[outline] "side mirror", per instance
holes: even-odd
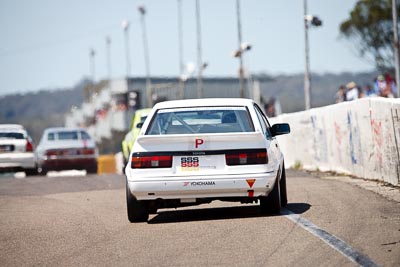
[[[136,128],[140,129],[141,127],[142,129],[143,123],[144,122],[140,122],[136,124]]]
[[[285,123],[281,123],[283,124],[274,124],[271,128],[271,132],[272,136],[274,136],[286,134],[290,133],[290,128],[289,124]]]

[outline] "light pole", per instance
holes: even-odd
[[[124,31],[125,46],[126,64],[126,75],[127,79],[129,78],[131,70],[130,62],[130,58],[129,41],[129,21],[125,20],[123,20],[121,24],[122,27]]]
[[[398,21],[397,6],[397,2],[396,0],[392,0],[392,10],[393,22],[394,42],[394,49],[395,69],[395,76],[398,90],[397,95],[397,97],[400,97],[400,61],[399,56],[400,58],[399,51],[399,45],[400,47],[398,32]]]
[[[112,73],[111,62],[111,38],[108,36],[107,35],[105,39],[106,43],[106,47],[107,63],[107,67],[108,83],[110,87]]]
[[[197,43],[197,57],[198,73],[197,92],[198,98],[202,98],[203,94],[202,81],[203,64],[202,60],[202,56],[201,37],[201,30],[200,11],[200,7],[199,0],[196,0],[196,15]]]
[[[244,73],[243,60],[243,56],[244,52],[251,50],[252,46],[251,44],[247,43],[242,43],[239,45],[239,49],[233,51],[232,56],[235,57],[239,58],[239,76],[240,92],[240,96],[241,98],[245,97],[244,91],[245,93],[244,86]]]
[[[304,30],[305,50],[305,66],[304,83],[304,87],[305,105],[305,109],[307,110],[311,108],[311,83],[309,65],[309,48],[308,29],[308,25],[309,23],[306,18],[308,12],[307,7],[307,0],[303,0],[304,8],[304,24],[305,32]]]
[[[89,53],[90,70],[92,82],[94,85],[95,81],[95,59],[96,51],[92,48],[90,48]]]
[[[184,66],[183,59],[183,40],[182,19],[182,2],[181,0],[177,0],[178,16],[178,34],[179,64],[179,99],[183,99],[184,97],[185,79],[185,77],[183,77],[185,68]]]
[[[305,110],[307,110],[311,108],[311,76],[310,72],[309,53],[309,46],[308,31],[310,24],[316,26],[320,26],[322,25],[322,21],[316,16],[308,15],[307,0],[303,0],[304,8],[304,33],[305,39],[304,37],[305,43],[305,65],[304,84],[305,106]]]
[[[144,54],[146,73],[146,93],[147,97],[148,107],[152,107],[152,97],[151,86],[150,73],[149,52],[148,45],[146,28],[145,19],[146,11],[145,6],[141,5],[142,6],[138,6],[138,10],[141,16],[142,36],[143,42]]]
[[[242,36],[241,23],[240,4],[240,0],[236,0],[237,21],[238,37],[238,51],[241,51],[238,53],[239,63],[239,83],[240,89],[239,87],[240,97],[243,98],[244,96],[244,78],[243,67],[242,48],[241,49],[242,43]]]

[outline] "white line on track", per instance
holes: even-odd
[[[351,261],[361,266],[379,266],[365,255],[362,254],[353,248],[345,242],[317,226],[310,221],[304,218],[299,215],[294,213],[287,209],[282,209],[281,214],[285,215],[285,217],[292,221],[317,237],[339,252]]]

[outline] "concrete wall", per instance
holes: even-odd
[[[291,134],[283,136],[279,136],[278,140],[285,155],[286,166],[291,167],[301,164],[304,169],[331,171],[353,175],[358,177],[383,181],[395,185],[400,185],[400,99],[370,98],[366,98],[342,103],[290,114],[283,114],[278,117],[270,119],[270,123],[287,122],[291,127]]]

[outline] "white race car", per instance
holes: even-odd
[[[290,127],[286,123],[270,126],[267,118],[256,103],[248,99],[225,98],[227,99],[203,99],[168,101],[156,104],[145,121],[131,151],[130,162],[124,170],[127,178],[126,193],[128,218],[130,222],[147,221],[149,214],[163,208],[171,208],[208,203],[215,200],[249,203],[260,202],[261,213],[271,212],[278,213],[281,207],[287,205],[286,181],[284,159],[275,136],[290,133]]]
[[[95,142],[86,131],[85,129],[77,128],[69,128],[60,127],[56,128],[47,128],[44,132],[35,153],[37,158],[38,172],[41,175],[46,175],[48,171],[56,171],[76,169],[81,170],[85,170],[89,173],[97,173],[97,161],[98,153]]]
[[[34,153],[34,147],[33,142],[26,129],[22,125],[14,124],[0,124],[0,172],[14,171],[25,171],[26,175],[37,175]]]

